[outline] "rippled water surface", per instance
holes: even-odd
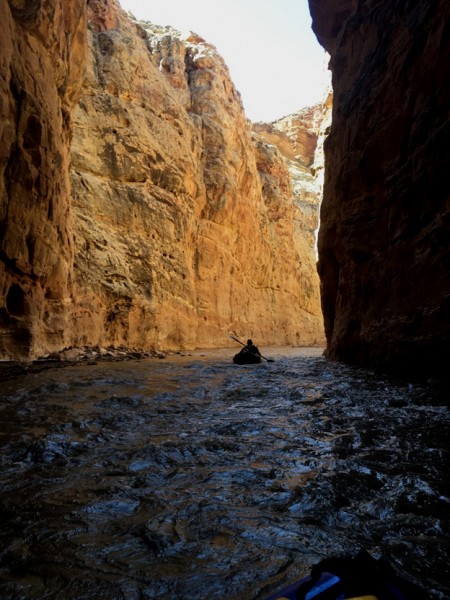
[[[231,351],[210,352],[186,357],[73,366],[22,375],[0,384],[1,452],[1,497],[0,598],[5,599],[119,600],[174,599],[261,599],[276,588],[307,573],[313,564],[330,555],[354,553],[362,547],[389,560],[397,572],[426,587],[434,599],[450,598],[449,478],[447,446],[450,420],[445,391],[435,382],[412,384],[326,361],[318,349],[271,349],[264,352],[276,362],[239,367],[230,362]]]

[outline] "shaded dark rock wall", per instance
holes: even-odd
[[[319,270],[329,358],[392,369],[431,372],[445,370],[450,348],[450,201],[449,197],[450,73],[450,5],[446,0],[423,2],[382,0],[363,2],[350,1],[310,0],[313,27],[320,41],[331,54],[334,99],[332,128],[325,145],[325,181],[319,238]]]

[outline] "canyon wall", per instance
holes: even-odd
[[[304,158],[304,184],[292,181],[283,153],[252,129],[226,66],[214,47],[194,33],[183,35],[169,27],[160,27],[128,18],[115,1],[89,3],[89,53],[83,92],[75,113],[72,153],[72,188],[75,240],[75,298],[72,328],[74,345],[119,344],[141,348],[182,349],[228,345],[230,331],[242,338],[254,337],[258,344],[321,344],[324,340],[314,242],[320,190],[305,163],[311,163],[317,132],[310,134],[308,159]]]
[[[331,122],[332,92],[323,102],[301,110],[271,123],[255,123],[252,127],[254,132],[268,144],[274,146],[282,156],[289,173],[294,207],[294,222],[295,232],[293,240],[301,263],[305,265],[304,279],[311,281],[312,287],[316,290],[316,269],[317,255],[310,250],[317,247],[318,220],[323,190],[324,170],[323,143]],[[266,188],[263,182],[263,195]]]
[[[117,0],[26,2],[0,0],[1,29],[0,216],[0,358],[31,358],[72,346],[119,345],[143,349],[173,350],[228,345],[230,333],[255,338],[258,344],[322,344],[324,340],[315,249],[321,181],[313,173],[312,163],[323,107],[317,107],[260,131],[252,130],[227,68],[214,47],[193,33],[183,36],[171,28],[139,23],[122,11]],[[268,130],[287,130],[275,139]]]
[[[411,372],[442,372],[446,369],[450,348],[450,258],[449,233],[450,213],[449,184],[450,41],[449,28],[450,6],[446,0],[420,3],[383,0],[360,2],[353,0],[310,0],[313,28],[320,42],[330,54],[334,96],[331,132],[325,144],[326,172],[319,238],[319,267],[328,356],[334,359]]]
[[[63,344],[67,327],[67,306],[71,300],[72,287],[73,241],[70,210],[69,174],[71,123],[71,112],[80,91],[86,51],[86,10],[84,0],[50,0],[44,3],[36,1],[0,0],[0,357],[32,355],[44,348],[58,348]]]

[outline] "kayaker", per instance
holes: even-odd
[[[243,347],[240,352],[236,354],[233,358],[233,362],[240,365],[251,364],[259,364],[262,358],[264,358],[259,351],[259,350],[253,343],[251,339],[248,339],[246,345],[242,342],[236,339]]]
[[[250,339],[247,340],[247,345],[243,347],[239,354],[243,354],[250,353],[261,357],[261,354],[257,346],[252,343],[254,342]]]

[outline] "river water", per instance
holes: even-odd
[[[425,587],[433,599],[450,598],[450,519],[448,442],[450,423],[446,392],[437,382],[413,383],[326,361],[318,349],[267,349],[263,354],[275,360],[258,365],[237,366],[230,363],[231,350],[135,361],[75,365],[17,376],[0,383],[1,453],[1,495],[0,598],[10,600],[145,600],[262,599],[282,585],[308,573],[312,565],[330,555],[354,554],[361,548],[388,560],[398,573]]]

